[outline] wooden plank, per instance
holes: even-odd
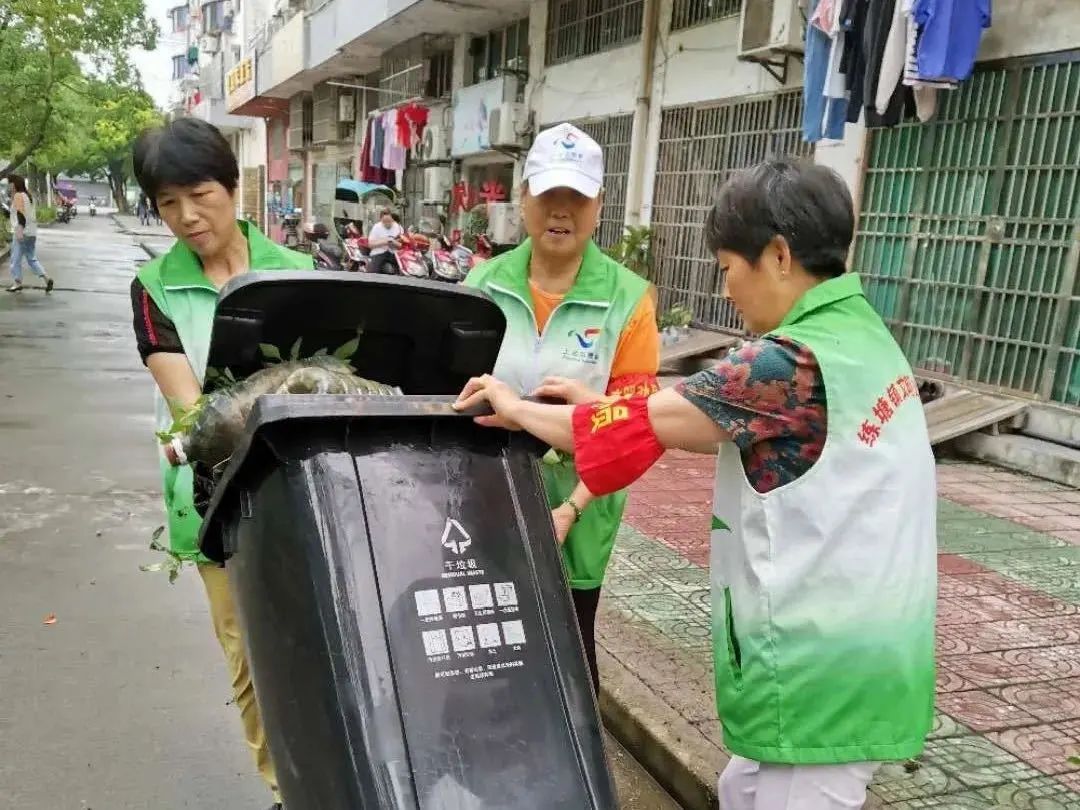
[[[736,336],[698,329],[691,329],[689,336],[673,344],[661,347],[661,367],[667,366],[677,361],[708,354],[732,347],[738,343],[740,339]]]
[[[943,397],[924,405],[932,446],[1015,418],[1027,409],[1028,403],[1019,399],[967,390],[959,390],[948,393]]]

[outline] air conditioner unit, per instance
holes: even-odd
[[[424,188],[423,201],[428,202],[446,202],[452,185],[452,171],[450,167],[429,167],[424,170]]]
[[[488,234],[493,244],[503,245],[516,244],[521,240],[522,230],[520,207],[514,203],[503,202],[488,204]]]
[[[738,57],[743,60],[760,61],[779,54],[795,54],[804,52],[804,32],[805,20],[798,0],[743,0],[740,17]]]
[[[338,121],[343,123],[354,122],[356,117],[355,102],[355,95],[352,90],[346,89],[340,89],[338,99]]]
[[[492,148],[521,147],[523,143],[522,131],[525,123],[525,108],[523,104],[512,102],[504,102],[490,111],[488,122],[488,143]]]
[[[423,163],[434,163],[449,160],[449,148],[445,130],[442,126],[431,125],[425,128],[421,143],[417,147],[417,159]]]
[[[220,35],[215,33],[201,35],[199,43],[200,51],[207,54],[212,54],[217,53],[220,49]]]

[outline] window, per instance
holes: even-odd
[[[449,96],[452,88],[453,56],[453,51],[445,51],[431,55],[428,61],[427,80],[424,95],[428,98],[441,98]]]
[[[190,16],[188,6],[184,5],[175,7],[169,11],[169,15],[173,33],[182,33],[188,31],[190,20]]]
[[[191,73],[191,66],[188,61],[186,54],[171,57],[173,66],[172,73],[172,80],[180,80]]]
[[[741,0],[675,0],[673,9],[672,30],[679,30],[729,17],[738,15],[741,7]]]
[[[203,26],[203,34],[215,33],[225,29],[226,25],[225,14],[225,4],[224,0],[215,0],[212,2],[206,3],[202,6]]]
[[[640,38],[642,27],[643,0],[552,0],[549,9],[546,61],[548,65],[568,61],[626,44]]]
[[[467,78],[467,84],[475,84],[495,78],[505,72],[511,71],[526,75],[528,70],[528,20],[524,19],[514,23],[509,26],[472,39],[469,48],[470,61]]]

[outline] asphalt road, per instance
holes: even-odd
[[[0,810],[220,810],[260,809],[270,804],[242,741],[220,652],[212,634],[199,579],[189,572],[171,586],[162,574],[140,573],[139,565],[157,560],[146,548],[161,516],[151,414],[152,386],[132,346],[128,285],[145,253],[107,217],[78,216],[73,222],[40,231],[38,255],[56,281],[56,291],[47,296],[30,275],[24,292],[0,296]],[[612,744],[612,761],[625,810],[678,810],[628,754]]]

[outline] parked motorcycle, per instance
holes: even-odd
[[[304,238],[314,259],[315,269],[320,270],[340,270],[344,269],[342,261],[342,247],[329,242],[329,229],[323,223],[309,223],[303,226]]]
[[[344,269],[353,272],[365,272],[371,260],[368,237],[364,236],[355,222],[350,222],[344,228],[342,233],[344,249]]]
[[[430,277],[430,269],[425,258],[425,253],[430,247],[431,241],[423,235],[413,232],[407,232],[400,237],[397,247],[391,249],[400,274],[410,278],[425,279]]]
[[[444,235],[439,235],[433,240],[429,255],[431,259],[433,278],[449,283],[457,283],[464,279],[465,274],[459,266],[453,255],[453,246],[449,238]]]

